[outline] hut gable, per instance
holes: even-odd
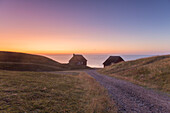
[[[86,67],[87,61],[82,55],[73,54],[73,57],[69,60],[69,64],[72,65],[85,65]]]
[[[120,63],[118,62],[125,61],[119,56],[111,56],[103,63],[104,67],[107,66],[108,66],[114,63]]]

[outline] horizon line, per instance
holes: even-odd
[[[32,51],[20,51],[6,50],[0,50],[0,51],[9,52],[25,53],[29,54],[33,54],[46,55],[59,55],[74,54],[104,54],[102,55],[106,54],[111,55],[111,54],[120,55],[170,55],[170,52],[148,52],[144,53],[140,52],[142,53],[136,52],[138,53],[132,52],[127,52],[121,53],[107,52],[95,52],[97,53],[93,52],[40,52],[36,51],[38,52]]]

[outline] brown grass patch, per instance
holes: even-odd
[[[104,87],[103,87],[98,83],[97,83],[95,79],[91,77],[87,74],[86,73],[82,73],[81,78],[81,80],[83,80],[85,85],[84,86],[86,87],[84,87],[86,91],[86,95],[84,95],[84,98],[87,99],[90,97],[91,99],[89,100],[89,104],[87,104],[89,109],[88,108],[86,112],[91,113],[116,113],[117,111],[117,109],[113,101],[111,101],[107,92]]]
[[[87,112],[91,113],[98,112],[102,113],[107,112],[113,112],[117,110],[109,99],[108,95],[104,88],[99,85],[95,80],[84,73],[64,74],[45,73],[35,72],[26,72],[4,71],[0,71],[0,112],[30,112],[34,113],[41,112],[58,112],[62,113],[69,112]]]

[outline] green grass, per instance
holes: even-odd
[[[0,112],[8,112],[12,113],[25,112],[30,112],[34,113],[39,112],[47,112],[54,113],[58,112],[63,113],[67,112],[92,113],[96,113],[117,112],[113,102],[111,102],[105,89],[98,84],[94,79],[82,72],[75,72],[68,74],[61,74],[37,72],[25,72],[5,71],[0,71]]]
[[[170,93],[170,55],[167,55],[163,56],[158,56],[146,58],[136,60],[132,61],[122,62],[123,63],[114,64],[105,68],[98,71],[107,75],[117,77],[123,79],[128,80],[134,83],[151,88],[157,89],[162,91]]]

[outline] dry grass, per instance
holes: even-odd
[[[134,83],[151,88],[157,89],[162,91],[170,93],[170,55],[167,55],[163,56],[158,56],[154,57],[146,58],[141,59],[132,61],[124,62],[112,65],[100,70],[99,72],[112,76],[114,76],[123,79],[128,80]]]
[[[83,83],[82,86],[82,88],[84,83],[85,84],[84,87],[85,85],[84,89],[86,90],[86,96],[85,94],[83,98],[87,101],[90,96],[89,104],[88,102],[86,112],[89,113],[116,113],[117,111],[117,109],[113,101],[111,101],[107,92],[104,88],[105,87],[100,86],[100,84],[96,82],[96,80],[88,75],[89,74],[83,73],[82,75],[84,76],[80,76],[81,79]]]
[[[75,72],[73,73],[60,74],[36,72],[26,72],[4,71],[0,71],[0,112],[8,112],[12,113],[25,112],[33,113],[42,112],[58,112],[62,113],[69,112],[77,112],[84,113],[82,112],[95,113],[116,112],[114,105],[109,99],[108,95],[104,88],[99,85],[95,80],[84,73]]]

